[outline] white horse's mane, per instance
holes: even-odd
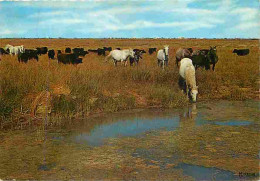
[[[190,65],[186,67],[186,72],[185,76],[186,82],[190,87],[192,89],[197,89],[195,75],[195,71],[194,67],[191,66],[193,65]]]

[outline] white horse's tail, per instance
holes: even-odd
[[[108,62],[111,58],[112,56],[111,51],[108,56],[105,57],[105,62]]]

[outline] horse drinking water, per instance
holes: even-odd
[[[165,64],[167,66],[168,66],[169,52],[169,47],[170,46],[166,45],[165,44],[164,49],[160,49],[157,54],[158,66],[162,67],[164,69]]]
[[[123,50],[112,50],[109,54],[105,59],[106,62],[111,59],[113,59],[115,67],[116,65],[117,67],[117,62],[122,62],[120,63],[124,62],[124,66],[128,65],[127,64],[127,61],[128,57],[134,58],[135,53],[134,52],[132,49],[125,49]]]
[[[191,97],[192,101],[195,102],[196,102],[196,98],[198,93],[198,86],[196,86],[195,68],[193,65],[192,60],[188,58],[181,59],[179,72],[180,76],[180,81],[185,82],[186,85],[184,89],[186,90],[186,93],[188,97]]]

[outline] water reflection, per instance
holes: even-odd
[[[80,143],[84,143],[93,146],[99,146],[103,144],[105,139],[110,138],[120,137],[127,136],[138,136],[150,131],[163,130],[172,131],[179,127],[191,126],[195,126],[195,122],[197,111],[196,104],[192,104],[192,105],[183,110],[179,111],[179,117],[177,112],[168,113],[164,112],[158,112],[158,114],[152,118],[143,116],[147,114],[147,110],[140,115],[136,115],[135,119],[129,118],[127,120],[119,119],[114,122],[108,124],[96,125],[90,132],[86,133],[85,132],[77,135],[73,138],[76,142]],[[149,110],[148,113],[150,115],[152,114],[152,110]],[[166,113],[167,116],[163,115]]]
[[[65,139],[73,141],[79,143],[83,144],[87,144],[91,146],[99,146],[105,143],[105,139],[112,138],[130,136],[139,136],[143,135],[148,132],[161,130],[172,131],[176,130],[177,128],[184,129],[192,129],[196,126],[201,126],[207,124],[213,125],[230,126],[246,126],[252,124],[249,117],[248,120],[224,120],[219,118],[219,114],[224,115],[227,107],[220,104],[212,106],[204,105],[194,103],[183,109],[168,110],[161,110],[157,109],[143,110],[121,113],[110,114],[92,118],[84,121],[79,122],[75,122],[67,127],[69,133],[65,136],[58,135],[53,136],[54,139]],[[231,109],[232,113],[240,112],[240,110],[236,108],[236,106],[229,104],[228,115]],[[217,113],[211,115],[212,118],[208,119],[208,113],[213,111],[211,110],[214,109],[218,111]],[[246,116],[242,117],[246,119]],[[217,117],[212,117],[212,115]]]
[[[173,130],[179,127],[179,118],[175,116],[171,118],[164,118],[158,117],[151,119],[140,118],[136,118],[132,120],[120,120],[117,122],[112,123],[108,124],[100,125],[95,126],[89,133],[82,133],[78,135],[74,138],[76,142],[81,143],[86,143],[92,146],[98,146],[103,144],[105,139],[109,138],[127,136],[134,136],[139,135],[146,132],[154,130],[158,130],[162,129],[167,130]]]
[[[194,127],[196,125],[197,111],[197,107],[195,103],[191,105],[184,109],[184,110],[179,112],[180,126],[180,128],[190,127]]]
[[[182,169],[184,174],[187,175],[191,176],[196,180],[194,181],[208,180],[223,181],[227,181],[238,180],[239,178],[239,176],[235,175],[233,172],[227,171],[213,167],[209,168],[201,166],[193,165],[182,163],[175,168],[180,168]]]

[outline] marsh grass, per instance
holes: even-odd
[[[1,47],[8,43],[18,44],[21,43],[30,48],[43,45],[56,49],[63,49],[67,46],[75,47],[80,46],[87,48],[107,46],[118,47],[127,47],[146,48],[154,46],[160,48],[164,44],[170,44],[170,55],[169,66],[163,71],[157,65],[156,54],[151,55],[147,54],[144,55],[138,66],[128,67],[119,64],[116,68],[111,62],[105,62],[104,57],[89,53],[83,60],[83,64],[76,65],[65,65],[57,63],[57,60],[48,60],[46,55],[41,55],[38,62],[34,61],[30,61],[26,64],[18,62],[16,56],[3,56],[0,66],[0,118],[1,123],[12,119],[13,115],[26,114],[31,112],[32,103],[39,94],[43,91],[47,91],[51,93],[51,114],[54,117],[84,117],[92,113],[101,112],[111,112],[138,107],[160,106],[170,108],[186,105],[188,102],[186,95],[181,92],[178,86],[178,71],[175,65],[175,51],[179,47],[207,48],[211,45],[217,45],[217,53],[219,57],[219,61],[216,65],[216,72],[199,69],[196,72],[197,84],[199,87],[199,95],[198,100],[215,99],[243,100],[256,97],[255,91],[258,91],[258,48],[257,41],[247,40],[240,41],[230,40],[209,40],[205,41],[197,40],[146,40],[142,41],[122,40],[106,40],[106,44],[99,40],[89,40],[87,44],[83,44],[85,40],[75,40],[71,41],[59,40],[35,40],[33,46],[29,40],[18,40],[13,43],[14,40],[1,40]],[[250,53],[248,56],[240,57],[232,53],[233,48],[237,48],[242,46],[250,48]]]

